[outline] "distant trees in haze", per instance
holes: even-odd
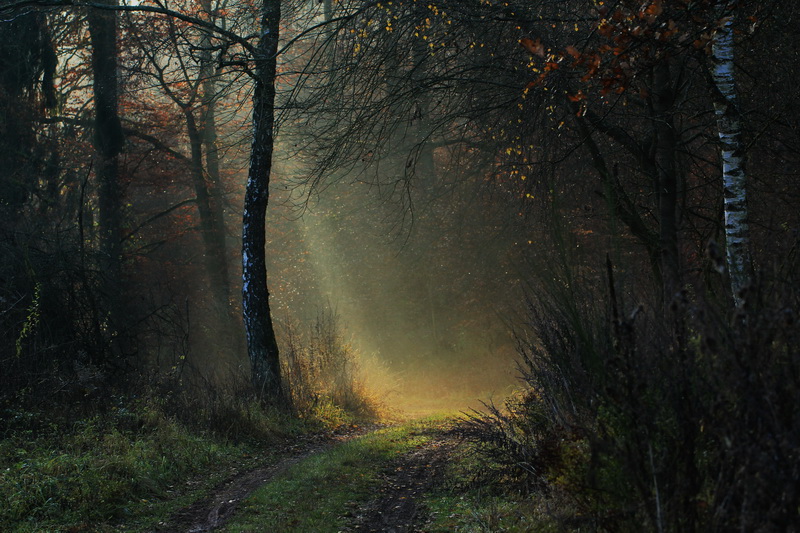
[[[248,407],[253,397],[278,405],[298,391],[287,391],[272,313],[315,313],[309,293],[347,308],[353,321],[376,327],[372,346],[422,370],[435,367],[449,377],[470,365],[483,381],[512,346],[486,340],[514,329],[527,391],[495,415],[495,443],[516,475],[575,505],[569,524],[611,530],[641,527],[675,532],[792,528],[795,523],[800,425],[793,403],[798,394],[797,338],[800,127],[800,7],[792,0],[567,0],[217,1],[66,2],[55,0],[0,0],[0,420],[23,412],[6,406],[50,402],[71,407],[104,394],[118,405],[131,400],[117,390],[186,391],[195,377],[202,387],[245,368]],[[317,364],[294,338],[291,353],[296,378]],[[330,346],[342,336],[323,315],[315,337]],[[304,224],[264,219],[277,200]],[[312,409],[326,387],[304,389]],[[527,306],[527,318],[509,312]]]
[[[323,194],[331,181],[368,183],[386,203],[372,212],[397,220],[401,239],[427,228],[455,227],[474,210],[502,213],[493,227],[461,225],[471,243],[491,242],[514,272],[525,272],[527,260],[558,247],[542,226],[564,221],[569,242],[628,263],[641,286],[657,285],[663,303],[716,268],[705,256],[708,242],[726,243],[734,296],[747,284],[745,264],[760,265],[799,222],[790,202],[771,212],[773,186],[788,191],[798,154],[796,125],[779,104],[791,108],[799,98],[788,74],[795,63],[765,64],[759,77],[750,68],[773,43],[794,44],[795,33],[771,30],[798,14],[789,2],[644,0],[610,5],[587,1],[305,2],[137,4],[102,3],[80,8],[38,5],[0,8],[14,20],[0,23],[0,31],[21,37],[0,47],[3,70],[0,85],[6,127],[21,133],[2,141],[4,219],[23,225],[42,224],[24,237],[10,230],[2,238],[12,257],[4,274],[11,321],[4,333],[18,350],[44,352],[35,335],[49,335],[30,320],[36,308],[55,310],[65,298],[79,341],[66,337],[42,343],[67,346],[71,357],[99,362],[124,329],[134,333],[151,311],[117,309],[113,301],[134,301],[152,281],[202,279],[192,290],[217,310],[200,328],[211,339],[217,321],[227,322],[236,305],[233,256],[237,241],[230,214],[240,208],[230,177],[235,167],[249,167],[242,213],[243,307],[254,385],[278,396],[280,368],[267,291],[264,223],[275,142],[292,160],[291,176],[281,182],[308,195]],[[439,337],[447,299],[436,296],[437,286],[457,293],[470,279],[447,274],[458,261],[458,236],[437,242],[408,239],[408,264],[423,264],[427,253],[439,254],[440,270],[423,271],[430,336]],[[63,250],[65,280],[44,276],[27,249],[45,255]],[[735,206],[736,186],[722,177],[745,176],[736,163],[751,155],[760,163],[747,176],[751,197]],[[751,209],[752,260],[745,240],[737,240],[734,212],[746,219],[745,204]],[[138,356],[137,340],[124,343],[122,369]],[[20,48],[31,60],[23,67],[12,60]],[[779,103],[768,103],[770,93],[785,95]],[[736,49],[737,69],[725,47]],[[252,124],[241,131],[252,106]],[[201,271],[188,264],[201,257]]]
[[[667,302],[701,265],[702,251],[709,240],[728,241],[730,278],[741,289],[748,248],[732,229],[734,211],[747,218],[744,201],[720,214],[724,170],[726,199],[736,196],[728,176],[743,172],[731,169],[730,154],[745,149],[723,147],[724,164],[718,164],[721,138],[742,138],[743,122],[731,118],[742,105],[722,93],[722,80],[709,74],[723,69],[735,76],[730,59],[723,66],[722,42],[730,49],[734,32],[745,48],[765,33],[761,26],[783,7],[776,3],[647,1],[605,5],[579,2],[437,2],[426,5],[407,1],[376,5],[336,25],[333,55],[316,54],[308,70],[326,74],[304,78],[306,98],[299,96],[300,136],[298,154],[312,159],[310,178],[312,185],[346,168],[349,174],[371,172],[376,183],[405,198],[406,205],[420,207],[424,188],[454,186],[468,166],[484,177],[492,176],[499,188],[546,202],[554,195],[583,190],[580,201],[625,227],[622,236],[633,237],[644,251]],[[727,102],[717,123],[710,113],[721,101]],[[451,161],[459,163],[454,172],[436,172]],[[347,14],[348,4],[338,3],[335,9]],[[760,28],[755,36],[746,24]],[[731,30],[735,14],[740,25]],[[581,171],[587,164],[592,174]]]
[[[110,3],[89,8],[86,27],[80,11],[52,9],[24,14],[32,8],[6,8],[5,13],[38,21],[41,34],[59,36],[48,41],[47,81],[56,87],[47,92],[50,109],[28,117],[29,124],[49,123],[52,134],[68,136],[50,139],[58,147],[93,134],[97,157],[86,151],[82,162],[78,153],[88,145],[73,144],[51,181],[53,201],[79,200],[57,214],[65,217],[58,222],[76,241],[55,243],[57,253],[67,252],[69,246],[77,246],[79,290],[88,299],[84,308],[62,318],[66,327],[71,319],[91,326],[92,347],[82,345],[81,339],[54,341],[68,343],[70,356],[60,358],[65,372],[74,356],[82,364],[142,367],[153,356],[143,344],[127,343],[122,353],[111,345],[129,333],[142,339],[154,337],[143,327],[159,310],[119,305],[148,299],[147,292],[159,289],[146,286],[148,263],[141,259],[158,257],[158,251],[165,243],[162,222],[170,218],[185,236],[193,223],[192,206],[197,206],[200,233],[204,240],[209,291],[214,297],[218,328],[229,331],[230,286],[223,217],[216,105],[223,93],[215,88],[230,44],[196,27],[213,28],[229,36],[233,34],[209,21],[210,12],[196,11],[188,4],[172,12],[175,18],[145,29],[146,17],[137,16],[126,6]],[[75,290],[75,286],[58,286],[59,279],[40,280],[41,273],[30,261],[26,273],[22,264],[13,263],[37,286],[37,297],[25,296],[13,302],[21,313],[32,306],[54,305],[58,292]],[[162,136],[172,125],[163,118],[176,116],[163,105],[169,101],[178,108],[188,140],[185,154],[180,146],[182,133],[172,127],[172,138]],[[173,250],[172,258],[161,256],[159,269],[171,275],[194,275]],[[16,354],[46,332],[29,318]],[[46,233],[25,235],[9,233],[9,246],[31,246],[31,239],[48,238]],[[35,73],[23,88],[35,98],[38,80]],[[162,292],[151,305],[178,305]],[[238,333],[217,349],[236,350]],[[189,293],[198,289],[186,283],[172,289]],[[171,198],[157,199],[152,188],[175,195]],[[191,180],[175,179],[183,166]],[[8,169],[15,175],[22,167],[17,163]],[[38,154],[28,153],[26,163],[33,162]],[[86,91],[85,81],[91,80],[92,94]],[[62,263],[53,267],[72,271]],[[170,11],[152,4],[151,9]],[[20,279],[11,275],[12,285]]]

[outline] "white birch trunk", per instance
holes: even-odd
[[[242,239],[243,318],[245,326],[253,387],[262,399],[278,404],[283,401],[279,352],[270,311],[265,249],[266,239],[266,213],[268,205],[274,143],[274,117],[276,62],[280,15],[280,0],[261,0],[261,33],[255,57],[255,84],[253,92],[253,141],[251,149],[250,165],[243,208]]]
[[[741,303],[742,289],[748,284],[750,268],[748,216],[746,201],[746,177],[744,165],[744,152],[742,140],[742,121],[737,99],[734,65],[734,44],[733,25],[737,0],[720,0],[717,13],[719,25],[713,37],[712,47],[713,79],[716,90],[714,105],[720,139],[723,174],[724,208],[727,262],[733,296],[737,306]]]

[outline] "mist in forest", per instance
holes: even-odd
[[[216,521],[250,509],[273,525],[274,510],[305,531],[285,490],[252,506],[242,498],[260,481],[304,460],[346,489],[324,520],[336,530],[372,529],[364,518],[396,491],[411,522],[436,530],[491,530],[794,531],[798,521],[800,354],[800,198],[797,185],[800,165],[800,1],[741,2],[437,0],[380,2],[305,0],[134,2],[4,2],[0,12],[0,448],[0,531],[137,529],[206,530],[168,525],[186,503],[216,502],[198,518]],[[383,448],[392,431],[356,437],[407,415],[479,409],[490,407],[447,428],[402,431],[407,447]],[[243,484],[235,499],[207,494],[221,474]],[[381,463],[354,465],[350,444],[366,443]],[[342,457],[343,476],[318,468],[321,455]],[[325,489],[299,475],[291,484],[313,487],[312,504]],[[460,515],[470,520],[441,526],[427,520]],[[484,456],[451,463],[464,448]],[[412,501],[430,492],[437,502]],[[467,448],[450,446],[455,433]]]
[[[501,401],[518,385],[511,327],[517,309],[507,302],[519,303],[522,299],[514,257],[516,244],[506,233],[509,214],[482,206],[473,213],[455,205],[464,205],[464,194],[473,196],[466,206],[479,201],[482,192],[467,185],[436,202],[405,209],[393,198],[386,198],[375,184],[344,178],[315,190],[295,188],[280,178],[296,174],[289,164],[279,165],[271,199],[273,240],[268,250],[271,257],[270,286],[276,321],[295,320],[311,324],[322,311],[333,312],[345,337],[359,353],[361,369],[369,387],[391,407],[414,412],[445,409],[462,410],[481,407],[481,401]]]

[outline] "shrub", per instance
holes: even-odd
[[[685,291],[668,304],[637,305],[624,316],[610,275],[606,296],[593,294],[590,287],[572,286],[567,297],[563,292],[538,294],[529,304],[528,328],[518,334],[522,374],[531,391],[505,411],[495,409],[473,425],[482,429],[483,439],[513,467],[532,465],[530,473],[550,487],[559,486],[570,492],[578,509],[601,530],[642,530],[683,532],[744,530],[787,531],[797,524],[800,477],[800,413],[793,407],[800,394],[800,335],[795,318],[800,307],[800,289],[795,283],[763,278],[744,294],[745,305],[726,317],[715,306]]]
[[[382,407],[375,395],[367,388],[361,370],[358,351],[343,337],[337,316],[331,310],[320,312],[313,324],[304,333],[297,325],[290,323],[285,326],[285,343],[282,349],[283,361],[283,376],[291,403],[296,413],[305,418],[314,418],[333,425],[344,423],[351,418],[370,419],[379,417]]]

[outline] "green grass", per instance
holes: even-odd
[[[491,533],[497,532],[524,533],[534,531],[538,533],[547,533],[561,531],[553,521],[541,514],[530,501],[516,501],[508,497],[492,496],[481,497],[474,493],[458,496],[453,495],[432,497],[426,503],[431,512],[432,522],[424,529],[431,533],[470,532]]]
[[[324,533],[340,531],[347,521],[346,513],[372,497],[380,483],[378,473],[390,461],[398,456],[426,443],[430,438],[430,434],[442,425],[442,419],[429,418],[378,431],[345,443],[294,465],[283,475],[262,487],[251,496],[239,510],[225,530],[229,532],[250,532],[267,531]]]
[[[170,390],[165,394],[145,392],[139,397],[108,395],[91,403],[78,399],[72,404],[44,404],[37,411],[20,407],[9,401],[0,406],[0,531],[17,533],[74,531],[95,532],[118,531],[149,531],[177,511],[206,496],[216,484],[236,472],[246,471],[262,464],[280,460],[287,440],[307,434],[323,433],[358,420],[350,411],[332,402],[320,402],[313,411],[300,418],[278,409],[266,408],[246,394],[237,395],[234,389],[215,389],[202,393]]]
[[[144,529],[152,526],[178,508],[187,505],[236,467],[245,467],[254,461],[255,449],[247,445],[234,445],[209,435],[198,434],[166,416],[154,405],[139,405],[130,409],[114,407],[105,413],[76,421],[44,424],[40,421],[28,420],[14,428],[0,442],[0,509],[0,531],[18,532],[49,531],[111,531]],[[20,413],[21,417],[36,418],[29,413]]]
[[[441,431],[453,418],[435,417],[416,421],[379,431],[343,444],[293,465],[287,472],[257,490],[240,508],[224,530],[230,533],[281,532],[331,533],[341,531],[352,519],[349,514],[374,497],[381,482],[379,474],[394,458],[428,442],[432,434]],[[471,443],[461,443],[446,467],[444,483],[424,496],[423,506],[428,509],[431,518],[424,530],[438,533],[455,532],[561,532],[562,515],[571,513],[569,506],[558,501],[557,496],[521,495],[502,480],[488,481],[475,474],[486,471],[487,465],[473,453]]]
[[[425,507],[429,510],[430,520],[424,529],[432,533],[462,532],[467,533],[492,533],[500,531],[514,533],[536,532],[545,533],[564,531],[563,525],[574,512],[572,505],[555,490],[547,494],[541,493],[525,494],[519,491],[518,484],[499,475],[502,470],[500,465],[492,464],[490,459],[476,449],[476,443],[460,441],[445,469],[443,483],[425,495]],[[581,531],[575,528],[570,531]]]
[[[235,470],[244,471],[280,454],[280,445],[233,444],[210,435],[201,435],[164,415],[158,406],[144,403],[136,407],[109,409],[105,415],[78,420],[68,427],[53,422],[43,430],[40,423],[22,422],[0,442],[0,517],[0,531],[19,533],[46,531],[83,531],[87,532],[148,531],[177,510],[194,502]],[[373,498],[382,481],[379,475],[395,458],[425,444],[453,418],[441,417],[418,420],[380,430],[344,443],[300,461],[255,492],[240,508],[225,529],[230,532],[282,531],[323,533],[340,531],[353,518],[348,515]],[[433,532],[558,531],[559,521],[550,514],[553,507],[568,508],[540,495],[520,496],[500,481],[493,484],[474,477],[488,468],[470,452],[470,444],[462,443],[445,470],[445,483],[426,495],[424,505],[430,512],[431,522],[425,529]],[[263,422],[295,433],[319,428],[320,420],[303,429],[294,422],[275,419]]]

